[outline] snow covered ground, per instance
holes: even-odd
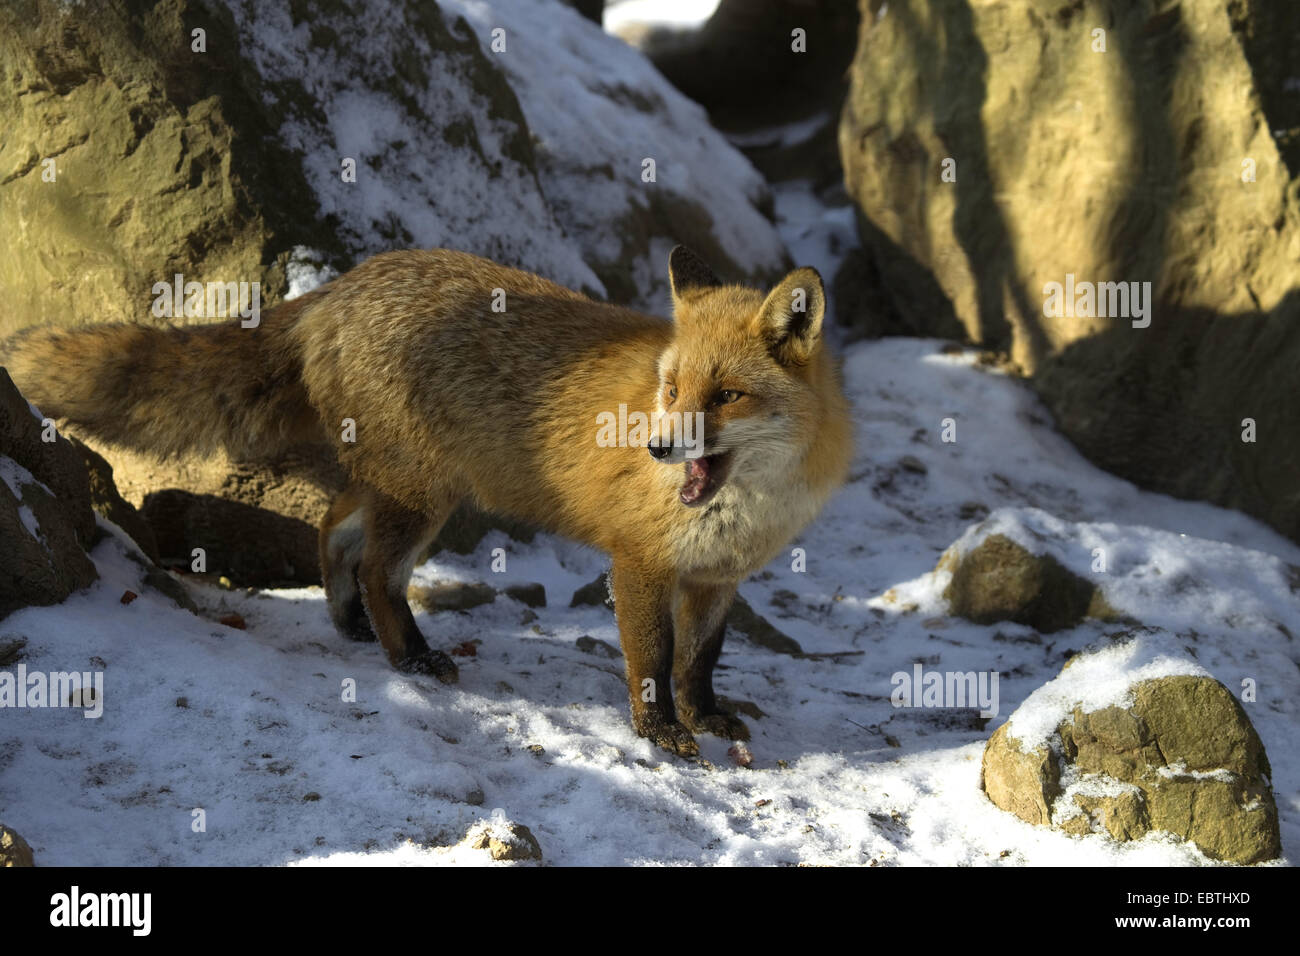
[[[0,710],[0,819],[27,838],[41,864],[489,863],[463,840],[482,821],[522,823],[534,832],[549,864],[1190,864],[1206,862],[1196,850],[1154,837],[1128,846],[1034,828],[991,806],[977,787],[983,741],[1034,689],[1056,676],[1067,654],[1118,628],[1095,623],[1043,637],[1019,625],[979,626],[945,616],[942,576],[931,573],[941,552],[982,519],[1088,574],[1095,546],[1108,549],[1105,595],[1235,690],[1245,676],[1259,682],[1259,702],[1245,705],[1269,752],[1287,856],[1300,847],[1300,768],[1293,742],[1300,727],[1299,548],[1241,514],[1146,493],[1089,465],[1056,433],[1027,389],[962,352],[932,341],[890,340],[852,345],[844,363],[859,426],[852,481],[802,537],[806,572],[781,559],[741,587],[745,598],[813,655],[793,658],[729,637],[717,676],[720,693],[755,706],[751,767],[736,766],[725,741],[702,737],[704,763],[669,758],[631,733],[620,661],[578,648],[584,635],[617,647],[613,617],[605,608],[567,608],[571,594],[605,567],[602,556],[548,536],[523,545],[494,533],[470,557],[443,555],[417,570],[417,581],[543,582],[551,605],[535,612],[505,597],[471,611],[417,616],[435,647],[476,642],[455,687],[391,671],[376,646],[351,643],[332,631],[319,588],[245,593],[193,587],[207,617],[193,617],[144,587],[117,539],[96,548],[101,582],[57,607],[23,610],[0,623],[0,637],[24,635],[27,670],[103,670],[103,716],[88,720],[76,709]],[[983,728],[971,710],[894,709],[890,676],[919,662],[929,669],[1000,672],[998,715]],[[214,619],[232,611],[247,619],[247,631],[221,626]],[[940,441],[941,420],[957,421],[957,442]],[[489,570],[497,547],[509,555],[504,574]],[[193,832],[194,809],[205,810],[206,832]],[[356,681],[356,702],[342,699],[347,680]]]

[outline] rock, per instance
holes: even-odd
[[[737,741],[729,747],[727,754],[736,765],[743,768],[747,768],[752,765],[754,758],[752,751],[746,743],[742,741]]]
[[[602,572],[597,578],[575,591],[570,603],[569,607],[596,606],[603,604],[608,608],[613,609],[613,601],[607,573]]]
[[[478,583],[448,583],[432,586],[412,586],[408,589],[407,598],[421,609],[430,612],[466,610],[496,601],[497,591],[490,586]]]
[[[779,653],[794,655],[804,653],[801,645],[755,612],[745,599],[738,594],[726,619],[728,627],[738,632],[753,643]]]
[[[613,659],[621,656],[619,649],[602,640],[596,639],[588,635],[584,635],[575,640],[575,645],[579,650],[591,655]]]
[[[113,468],[103,457],[76,437],[69,436],[69,440],[80,455],[85,465],[89,482],[91,505],[97,514],[121,528],[154,564],[160,560],[157,543],[151,528],[134,506],[124,499],[118,490],[113,475]]]
[[[35,863],[32,849],[28,844],[17,832],[6,826],[0,824],[0,868],[9,867],[34,867]]]
[[[715,123],[727,129],[740,126],[770,126],[835,105],[843,94],[843,74],[852,58],[859,17],[856,0],[721,0],[712,16],[699,30],[689,31],[667,28],[634,30],[628,38],[643,49],[659,69],[677,88],[706,107]],[[804,50],[795,49],[794,30],[803,30]]]
[[[56,433],[54,442],[42,442],[44,427],[4,370],[0,367],[0,540],[6,543],[0,550],[0,620],[20,607],[58,604],[73,592],[89,586],[97,579],[97,572],[87,553],[98,536],[85,467],[79,454],[67,439]]]
[[[1062,703],[1099,685],[1097,676],[1070,672],[1093,667],[1102,655],[1074,657],[1060,678],[1039,689],[989,738],[982,763],[982,787],[994,804],[1035,825],[1051,825],[1075,834],[1104,832],[1117,841],[1139,840],[1149,832],[1166,832],[1193,843],[1210,858],[1248,865],[1281,855],[1277,810],[1269,783],[1271,771],[1263,745],[1241,705],[1224,686],[1206,674],[1176,674],[1131,682],[1120,703],[1101,706]],[[1045,706],[1062,712],[1053,732],[1043,738],[1043,712],[1035,710]],[[1018,717],[1030,727],[1025,739],[1016,736]]]
[[[951,572],[952,578],[943,595],[953,614],[981,624],[1005,620],[1025,624],[1045,633],[1075,626],[1086,617],[1109,619],[1115,617],[1096,586],[1071,572],[1050,555],[1035,555],[1003,534],[992,534],[964,554],[952,547],[942,556],[936,570]]]
[[[495,861],[513,861],[542,860],[542,851],[536,839],[528,827],[521,824],[508,824],[503,826],[497,825],[484,830],[471,845],[476,849],[488,849]]]
[[[598,25],[602,23],[605,0],[560,0],[579,12],[585,17]]]
[[[526,605],[531,608],[546,607],[546,595],[545,588],[540,582],[509,586],[504,589],[504,593],[509,597]]]
[[[24,650],[28,643],[28,638],[10,634],[0,635],[0,667],[6,666],[19,660],[22,656]]]
[[[144,584],[160,592],[178,606],[193,613],[198,614],[198,607],[185,588],[184,584],[161,567],[145,565],[143,580]]]
[[[1051,804],[1060,793],[1058,761],[1046,746],[1040,746],[1026,753],[1021,742],[1009,736],[1009,721],[993,733],[985,749],[982,766],[982,786],[994,804],[1030,823],[1047,824],[1051,819]]]
[[[1062,431],[1095,463],[1148,487],[1181,497],[1199,497],[1249,512],[1300,541],[1300,498],[1292,493],[1300,446],[1284,439],[1300,416],[1300,395],[1287,383],[1300,355],[1300,293],[1294,290],[1294,264],[1300,237],[1300,113],[1292,89],[1291,52],[1300,40],[1300,7],[1261,0],[1185,0],[1179,4],[1118,4],[1104,16],[1087,4],[1058,4],[1048,16],[1033,3],[893,0],[863,18],[838,137],[847,185],[857,205],[865,261],[846,265],[865,278],[861,309],[842,300],[838,307],[873,332],[906,315],[909,334],[964,338],[1006,351],[1032,379]],[[1079,284],[1150,282],[1150,327],[1133,328],[1134,314],[1100,316],[1078,308],[1046,316],[1049,283],[1066,284],[1068,275]],[[1258,442],[1242,441],[1245,417],[1256,421]],[[955,181],[944,181],[944,161],[953,160]],[[1105,53],[1097,48],[1096,28],[1104,29]],[[836,292],[853,291],[847,277]]]

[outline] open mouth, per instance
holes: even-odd
[[[730,453],[721,453],[686,460],[684,464],[685,480],[679,491],[680,502],[690,507],[700,506],[712,498],[725,482],[730,464]]]

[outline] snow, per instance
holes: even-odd
[[[619,33],[634,25],[680,29],[698,29],[711,17],[718,7],[720,0],[607,0],[603,16],[604,29],[612,33]]]
[[[844,258],[858,244],[854,208],[849,202],[838,206],[827,206],[817,196],[809,182],[799,180],[773,184],[774,209],[778,225],[796,266],[811,266],[817,269],[829,294],[835,276]]]
[[[1116,627],[1093,622],[1048,636],[1015,624],[981,626],[945,616],[935,564],[946,547],[1003,532],[1090,574],[1094,545],[1111,551],[1103,586],[1109,601],[1143,621],[1138,640],[1077,661],[1061,679],[1081,701],[1109,702],[1132,674],[1202,668],[1235,690],[1245,676],[1258,680],[1259,701],[1244,704],[1269,753],[1287,856],[1300,842],[1300,763],[1291,744],[1300,721],[1300,672],[1292,634],[1300,627],[1300,605],[1290,583],[1300,548],[1242,514],[1144,492],[1087,464],[1053,431],[1041,406],[1022,385],[937,342],[899,339],[852,345],[844,363],[859,426],[852,481],[797,543],[807,550],[806,573],[779,559],[741,587],[750,603],[815,656],[794,659],[730,636],[716,678],[721,695],[757,705],[750,769],[733,765],[726,740],[700,738],[706,764],[670,758],[632,734],[619,661],[580,652],[575,642],[587,634],[617,647],[613,617],[605,608],[567,608],[570,595],[606,567],[599,554],[543,534],[527,545],[493,532],[471,556],[443,554],[416,570],[415,584],[452,580],[545,584],[549,603],[528,622],[525,607],[505,597],[471,611],[416,615],[435,647],[478,641],[455,686],[392,672],[376,646],[349,642],[331,629],[319,588],[246,593],[190,583],[206,617],[194,617],[145,587],[116,537],[93,552],[102,580],[57,607],[25,609],[0,622],[0,633],[27,636],[27,669],[85,670],[93,657],[104,660],[104,713],[96,722],[65,710],[2,712],[7,732],[0,746],[0,806],[12,825],[48,864],[487,864],[489,855],[468,845],[486,821],[523,823],[534,832],[549,864],[697,864],[1188,865],[1208,862],[1197,850],[1157,834],[1127,845],[1033,827],[993,807],[978,789],[981,751],[988,734],[1018,706],[1017,733],[1034,736],[1032,719],[1069,653],[1105,643]],[[982,728],[969,710],[894,709],[890,676],[921,661],[928,669],[1000,672],[1001,716]],[[939,441],[940,421],[958,420],[958,442]],[[214,623],[230,611],[247,619],[244,632]],[[508,553],[505,573],[488,571],[497,547]],[[191,831],[194,808],[206,810],[206,832]],[[356,681],[356,702],[342,699],[348,678]],[[141,595],[127,606],[117,600],[126,588]],[[898,467],[907,454],[926,471]]]
[[[284,299],[289,300],[296,298],[337,277],[337,271],[326,263],[321,252],[297,245],[292,251],[290,258],[286,265],[286,272],[289,286]]]

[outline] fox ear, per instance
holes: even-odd
[[[715,287],[723,284],[702,259],[688,248],[678,244],[671,252],[669,258],[669,278],[674,301],[692,289]]]
[[[783,365],[803,365],[810,359],[820,338],[825,309],[825,293],[820,274],[810,266],[793,271],[773,289],[764,302],[755,321],[757,334],[765,338],[774,357]]]

